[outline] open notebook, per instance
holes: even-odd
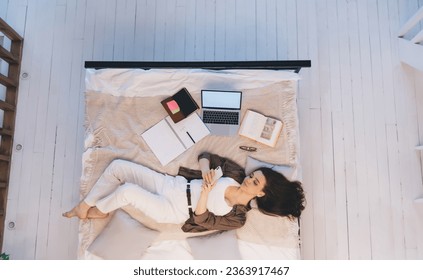
[[[149,147],[160,162],[164,166],[166,165],[185,151],[211,133],[200,118],[196,112],[175,124],[169,115],[165,118],[141,134],[142,137],[146,142]]]

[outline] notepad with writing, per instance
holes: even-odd
[[[177,123],[174,123],[170,116],[168,116],[141,134],[141,136],[145,141],[154,154],[163,166],[166,165],[209,134],[210,132],[196,112]]]

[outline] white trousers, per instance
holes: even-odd
[[[186,187],[187,181],[184,177],[178,176],[175,177],[159,173],[151,169],[129,161],[121,160],[114,160],[106,169],[84,200],[89,206],[96,206],[102,213],[108,213],[124,206],[131,205],[159,223],[182,223],[189,217],[186,194]]]

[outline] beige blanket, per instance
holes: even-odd
[[[252,109],[266,115],[275,117],[283,121],[284,127],[276,147],[270,148],[239,136],[232,137],[208,136],[199,142],[166,166],[162,166],[140,136],[141,133],[165,117],[166,113],[159,102],[167,96],[162,95],[149,97],[128,97],[116,96],[90,91],[86,92],[86,138],[85,143],[86,151],[83,157],[83,170],[81,180],[81,197],[87,194],[103,171],[113,159],[120,158],[139,163],[161,172],[175,175],[180,166],[198,168],[197,155],[203,151],[208,151],[234,160],[244,167],[247,157],[251,155],[260,160],[277,164],[284,164],[296,167],[299,161],[298,144],[298,124],[296,100],[297,80],[285,80],[260,88],[243,90],[243,97],[242,110]],[[92,221],[81,221],[80,228],[80,244],[79,253],[82,257],[85,251],[108,222],[108,219]],[[250,242],[263,243],[266,238],[260,235],[257,231],[257,227],[263,227],[260,213],[253,211],[250,215],[246,227],[239,231],[238,237]],[[125,209],[136,218],[151,227],[162,231],[161,239],[172,238],[181,238],[180,225],[158,225],[130,209]],[[291,246],[297,241],[292,233],[292,223],[286,219],[274,218],[280,223],[284,224],[287,232],[291,234],[289,240],[274,240],[275,244],[283,244]],[[246,152],[239,149],[240,145],[254,146],[258,148],[258,152],[252,153]],[[270,226],[260,230],[268,232],[278,230],[280,234],[281,227]],[[191,92],[194,98],[200,104],[200,94]],[[276,233],[272,236],[283,236]]]

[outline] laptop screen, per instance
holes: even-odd
[[[202,108],[209,108],[230,109],[234,109],[239,110],[241,107],[241,92],[237,91],[220,91],[206,90],[202,90]]]

